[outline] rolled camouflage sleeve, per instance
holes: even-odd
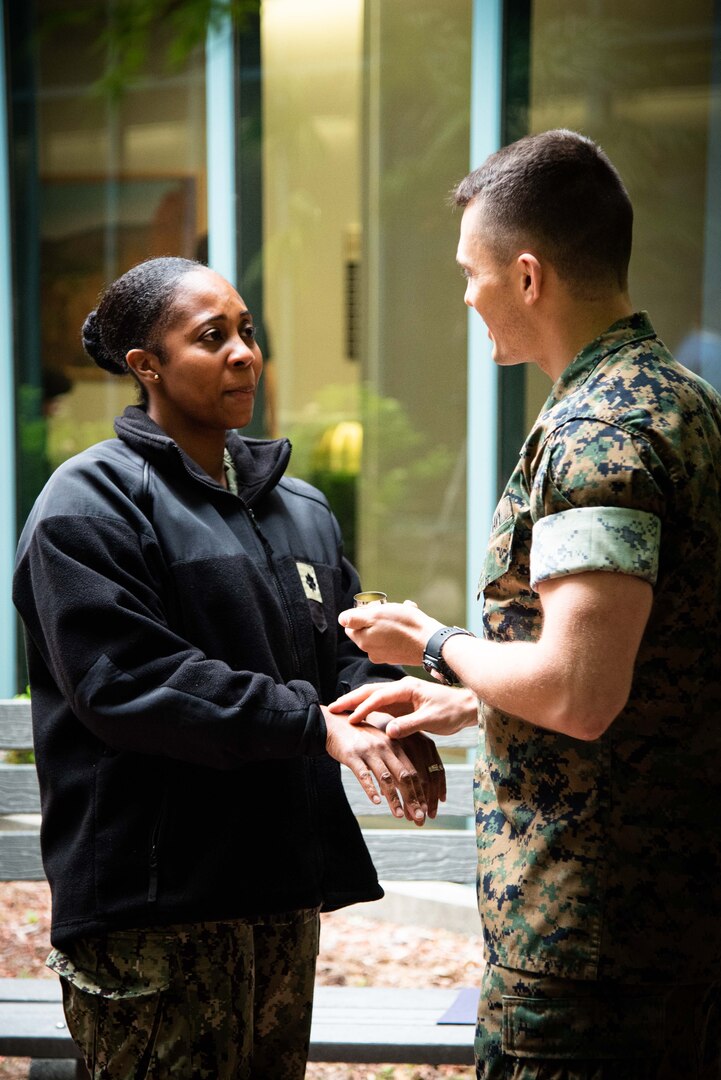
[[[630,574],[655,584],[658,571],[663,500],[653,453],[642,441],[619,428],[599,421],[583,419],[569,422],[555,432],[546,449],[542,466],[537,474],[532,500],[534,509],[530,572],[531,584],[535,589],[539,582],[561,576],[597,570]]]
[[[654,584],[657,576],[661,526],[658,517],[649,513],[611,506],[576,508],[541,519],[533,526],[530,568],[531,585],[535,589],[539,582],[555,577],[598,570],[623,573],[642,578]]]

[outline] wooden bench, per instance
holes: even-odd
[[[310,1061],[468,1065],[473,1063],[473,1023],[437,1023],[459,996],[458,989],[353,987],[316,987],[310,1050]],[[343,782],[352,808],[362,822],[365,838],[381,880],[436,880],[471,884],[475,879],[476,854],[472,823],[472,766],[465,762],[447,765],[448,796],[437,817],[452,818],[456,828],[399,826],[392,822],[385,803],[379,808],[371,805],[352,774],[344,768]],[[88,1075],[64,1023],[59,980],[54,978],[0,979],[0,1055],[33,1058],[29,1074],[35,1080],[65,1077],[83,1078]],[[35,766],[0,763],[0,881],[44,880],[39,843],[39,794]],[[0,751],[32,747],[29,702],[0,699]],[[469,730],[442,741],[443,748],[473,746],[477,732]],[[365,827],[381,816],[390,828]]]

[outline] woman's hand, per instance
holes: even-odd
[[[392,739],[377,727],[365,723],[350,724],[347,717],[331,712],[326,706],[321,706],[326,721],[327,731],[326,749],[331,756],[348,767],[356,776],[371,802],[378,804],[382,801],[375,783],[385,797],[394,816],[405,817],[420,827],[431,809],[436,810],[440,791],[437,769],[428,774],[428,764],[432,764],[427,748],[416,742],[409,744],[407,752],[403,743]]]
[[[402,747],[414,764],[420,777],[424,778],[427,798],[427,816],[432,819],[436,817],[439,801],[444,802],[446,798],[446,773],[435,742],[424,734],[418,732],[405,737],[401,741]]]
[[[376,723],[378,718],[370,714],[379,713],[386,717],[385,732],[394,739],[402,739],[415,732],[426,731],[436,735],[451,735],[465,727],[477,725],[478,716],[478,700],[472,691],[433,683],[407,675],[398,681],[366,684],[342,696],[328,707],[332,713],[349,713],[349,723]]]

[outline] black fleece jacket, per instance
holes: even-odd
[[[84,451],[57,469],[38,499],[19,540],[13,598],[25,625],[36,755],[42,798],[42,851],[53,903],[52,942],[61,948],[77,936],[122,926],[140,927],[275,912],[320,905],[326,910],[382,896],[374,869],[342,790],[339,767],[325,752],[325,723],[318,704],[366,681],[400,677],[400,669],[371,664],[338,627],[337,616],[359,588],[357,573],[342,555],[339,529],[323,495],[302,481],[283,476],[291,453],[288,440],[250,440],[228,432],[227,444],[238,472],[239,496],[217,485],[137,406],[116,420],[117,437]]]

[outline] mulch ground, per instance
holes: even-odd
[[[459,987],[479,985],[482,970],[480,937],[454,933],[449,931],[382,922],[343,912],[322,915],[321,947],[318,962],[318,983],[326,985],[409,987],[418,986]],[[56,977],[43,966],[48,953],[50,910],[48,889],[46,883],[0,883],[0,977]],[[310,1063],[305,1076],[311,1080],[474,1080],[474,1069],[452,1066],[408,1065],[355,1065]],[[0,1080],[26,1080],[30,1063],[24,1059],[0,1058]]]

